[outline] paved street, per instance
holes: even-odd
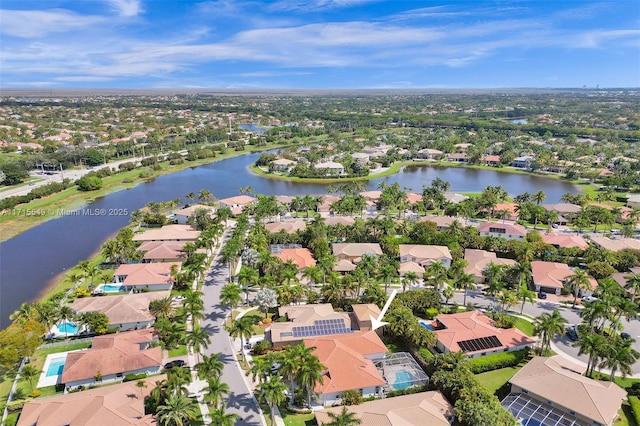
[[[204,294],[203,299],[205,307],[206,318],[201,323],[202,327],[210,332],[211,340],[208,349],[202,350],[207,356],[216,353],[220,353],[220,360],[225,364],[221,380],[230,386],[231,394],[226,400],[228,412],[239,414],[240,418],[235,424],[240,425],[264,425],[257,404],[248,387],[244,373],[237,360],[236,355],[239,350],[239,346],[232,348],[228,333],[222,326],[227,313],[220,305],[219,301],[220,289],[228,282],[228,267],[219,261],[219,254],[217,254],[208,273],[202,290]],[[227,234],[223,239],[226,243]]]
[[[579,309],[564,308],[552,302],[536,301],[535,304],[526,303],[524,308],[523,313],[536,317],[545,312],[551,312],[555,309],[559,309],[563,317],[567,320],[568,324],[578,324],[582,322],[579,316]],[[553,340],[557,349],[574,358],[576,358],[585,363],[587,362],[587,355],[578,356],[578,348],[572,346],[574,342],[571,341],[564,335]],[[636,350],[640,352],[640,321],[637,320],[627,321],[623,319],[622,323],[625,331],[629,333],[636,340],[633,345]],[[470,291],[467,300],[476,306],[486,307],[494,300],[490,297],[486,296],[479,292]],[[634,376],[640,377],[640,360],[633,365],[632,371]],[[453,300],[462,305],[463,297],[463,293],[456,293]],[[520,312],[520,305],[511,308],[511,311]]]

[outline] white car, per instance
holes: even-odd
[[[582,298],[583,303],[584,302],[592,302],[597,300],[599,299],[593,296],[586,296]]]
[[[184,296],[176,296],[172,298],[172,301],[176,302],[180,302],[186,299]]]

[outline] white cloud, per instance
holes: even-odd
[[[115,10],[120,16],[128,18],[136,16],[143,12],[140,0],[106,0],[113,10]]]
[[[36,10],[16,10],[2,9],[0,12],[0,20],[2,23],[0,30],[1,34],[23,38],[40,38],[49,34],[56,33],[62,33],[72,30],[82,29],[103,23],[105,18],[98,16],[83,16],[67,10],[59,9],[53,9],[40,11]]]

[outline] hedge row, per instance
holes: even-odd
[[[640,400],[638,397],[634,396],[628,396],[628,400],[635,420],[636,425],[640,425]]]
[[[69,186],[66,184],[55,182],[35,188],[25,195],[8,197],[0,201],[0,210],[11,209],[20,204],[24,204],[37,199],[62,191]]]
[[[474,374],[490,371],[502,368],[515,366],[521,363],[526,357],[529,351],[526,349],[523,350],[510,352],[503,352],[469,360],[469,367]]]
[[[148,376],[144,373],[139,373],[141,374],[129,374],[125,375],[123,381],[126,382],[143,379],[147,377]]]

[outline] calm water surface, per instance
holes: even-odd
[[[128,223],[128,215],[86,215],[60,216],[0,244],[0,328],[9,324],[8,316],[23,302],[34,300],[44,291],[54,278],[98,250],[103,242]],[[219,199],[237,195],[239,188],[251,186],[255,192],[270,195],[326,194],[326,184],[295,183],[258,177],[249,171],[248,166],[256,161],[260,154],[248,154],[241,156],[163,176],[130,189],[110,194],[84,207],[95,211],[101,209],[135,211],[150,201],[161,201],[184,197],[189,192],[197,192],[205,187]],[[398,182],[401,187],[420,193],[423,185],[429,185],[432,179],[438,177],[450,182],[452,191],[463,192],[478,192],[488,185],[502,185],[512,196],[527,191],[531,193],[541,189],[547,193],[547,202],[557,202],[565,192],[580,192],[576,186],[558,180],[520,174],[501,173],[496,171],[459,168],[411,167],[401,173],[368,182],[367,189],[376,189],[382,180],[388,184]]]

